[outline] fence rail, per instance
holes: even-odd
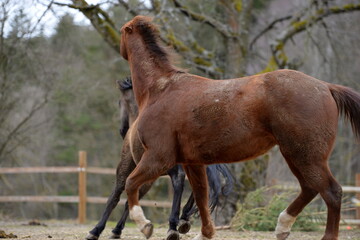
[[[4,168],[0,168],[0,174],[17,174],[40,173],[78,173],[78,196],[0,196],[0,202],[43,202],[74,203],[78,203],[78,222],[81,224],[86,222],[86,211],[87,203],[103,204],[107,202],[107,198],[103,197],[87,196],[86,183],[87,173],[94,174],[98,174],[115,175],[115,169],[111,168],[87,167],[87,157],[85,151],[79,151],[79,166],[75,166],[63,167],[59,166],[39,167],[26,167]],[[171,208],[172,203],[169,201],[140,200],[140,204],[144,206],[151,207]],[[344,193],[356,193],[357,198],[360,199],[360,174],[356,174],[356,186],[343,186],[342,188]],[[357,206],[357,219],[342,219],[342,223],[351,224],[360,224],[360,206]],[[291,190],[298,189],[298,186],[288,185],[278,187],[282,190]],[[124,204],[127,200],[121,198],[118,204]],[[167,176],[161,176],[164,178],[170,178]]]
[[[87,157],[85,151],[79,151],[79,166],[75,166],[63,167],[59,166],[37,167],[24,167],[4,168],[0,168],[0,174],[15,174],[50,173],[78,173],[78,196],[0,196],[0,202],[43,202],[74,203],[78,203],[78,222],[82,224],[86,222],[86,211],[87,203],[103,204],[107,202],[107,198],[103,197],[87,196],[86,183],[87,173],[94,174],[98,174],[115,175],[116,171],[112,168],[87,167]],[[140,200],[140,204],[144,206],[151,207],[171,208],[172,203],[169,201]],[[119,204],[124,204],[127,199],[120,199]],[[168,176],[163,176],[163,178],[168,178]]]

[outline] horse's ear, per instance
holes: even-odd
[[[127,33],[132,33],[133,30],[131,26],[127,26],[126,25],[125,30]]]

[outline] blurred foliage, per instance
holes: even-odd
[[[243,203],[238,205],[238,209],[235,215],[231,221],[231,227],[241,231],[247,230],[256,231],[274,231],[277,223],[278,216],[288,205],[290,200],[297,196],[294,192],[288,192],[276,193],[276,187],[263,187],[247,194]],[[319,212],[314,206],[307,206],[297,218],[292,228],[293,231],[315,231],[319,229],[320,224],[324,224],[324,220],[323,212]]]

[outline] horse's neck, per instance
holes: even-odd
[[[137,49],[131,53],[129,57],[129,61],[131,72],[132,77],[134,94],[139,107],[140,108],[148,96],[149,98],[149,91],[150,89],[154,90],[154,87],[161,85],[157,82],[162,81],[164,77],[167,77],[175,70],[169,62],[165,62],[158,59],[154,59],[148,51],[145,45],[141,44],[135,40],[133,44],[137,44],[135,48],[133,45],[132,49]],[[153,95],[158,91],[151,91]]]

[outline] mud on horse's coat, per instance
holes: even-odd
[[[349,88],[324,82],[299,72],[290,70],[282,70],[236,79],[217,81],[179,71],[172,64],[165,49],[159,43],[159,31],[149,18],[137,16],[121,28],[121,54],[129,62],[136,100],[139,105],[139,116],[137,126],[135,130],[145,149],[140,162],[127,180],[126,189],[130,210],[139,208],[138,191],[140,186],[157,178],[161,173],[177,164],[182,164],[191,184],[202,221],[201,233],[196,239],[211,239],[215,233],[207,205],[207,183],[204,164],[225,163],[249,160],[265,153],[277,144],[289,167],[300,183],[301,191],[299,195],[279,217],[276,233],[278,239],[285,240],[289,234],[292,223],[301,210],[319,193],[327,205],[328,211],[327,223],[323,240],[338,240],[342,190],[330,171],[327,161],[333,147],[336,135],[339,113],[343,114],[352,124],[356,137],[360,137],[360,94]],[[142,223],[138,222],[140,228],[144,227]]]

